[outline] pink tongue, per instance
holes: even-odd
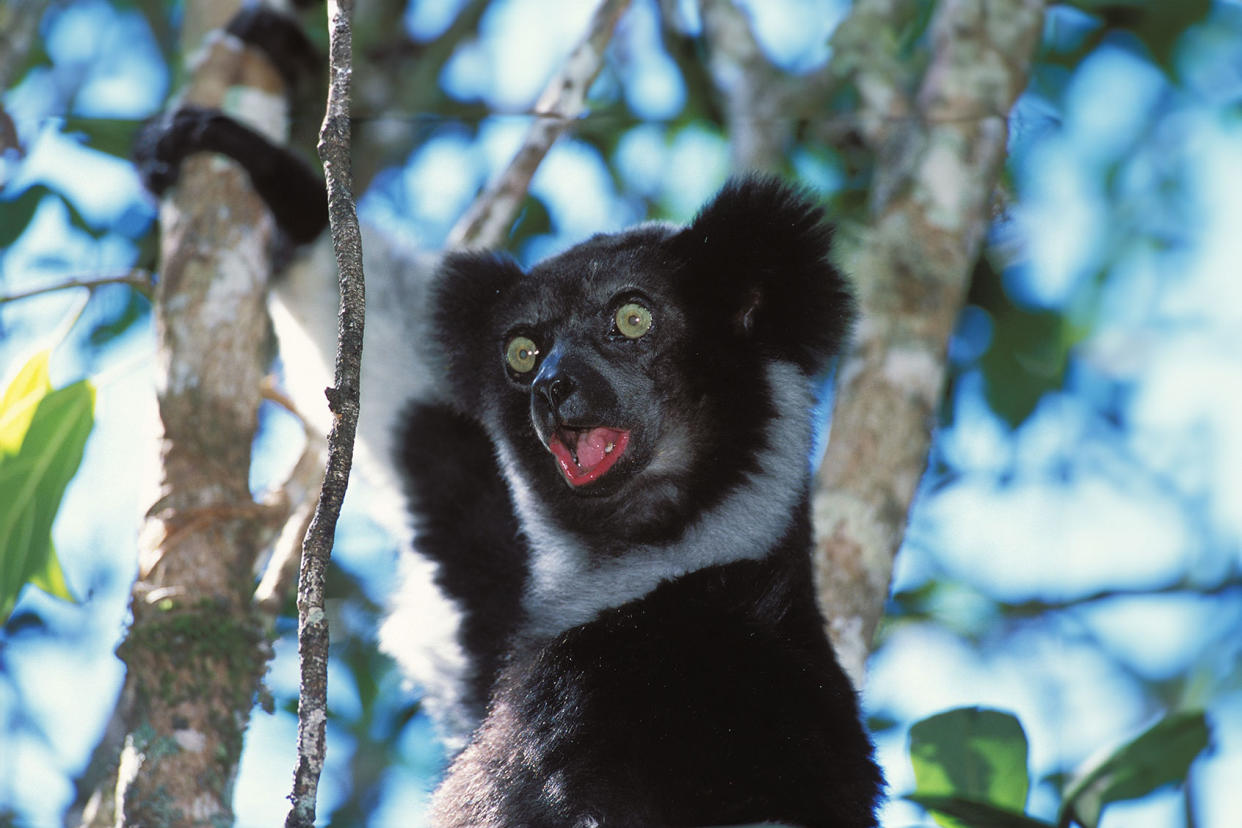
[[[578,465],[582,468],[588,470],[598,465],[604,458],[610,445],[614,447],[618,434],[616,430],[604,427],[598,427],[579,435],[576,450]]]

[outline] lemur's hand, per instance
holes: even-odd
[[[216,152],[235,160],[246,170],[256,190],[272,212],[281,230],[295,245],[312,242],[328,224],[325,187],[320,174],[286,148],[274,144],[264,136],[218,110],[187,106],[152,120],[137,135],[133,158],[145,187],[159,196],[176,183],[182,161],[197,152]],[[299,77],[315,69],[322,63],[295,20],[265,7],[246,7],[228,25],[228,32],[267,55],[291,89]]]

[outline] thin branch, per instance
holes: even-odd
[[[732,0],[699,0],[704,39],[708,46],[708,68],[725,113],[730,141],[733,170],[780,171],[787,166],[794,136],[802,126],[813,124],[818,133],[824,134],[828,123],[832,123],[831,135],[843,135],[853,128],[854,116],[824,118],[828,102],[842,79],[828,64],[809,74],[792,75],[779,68],[768,59],[755,36],[749,15]]]
[[[285,408],[302,424],[305,444],[302,454],[273,499],[283,508],[283,527],[273,545],[272,552],[254,595],[255,606],[263,613],[271,624],[296,588],[303,544],[319,500],[327,454],[327,441],[321,433],[310,426],[291,399],[277,389],[269,378],[264,384],[262,391],[264,398]]]
[[[272,546],[272,552],[254,594],[254,605],[263,615],[270,629],[298,582],[303,548],[319,501],[321,479],[327,443],[317,434],[316,442],[309,442],[282,491],[288,497],[286,519]],[[288,494],[293,491],[300,492],[296,497]]]
[[[1035,599],[1018,602],[998,601],[997,605],[1004,616],[1012,618],[1024,618],[1041,617],[1054,613],[1071,611],[1116,600],[1164,596],[1215,597],[1242,590],[1242,573],[1230,575],[1210,584],[1201,584],[1189,579],[1183,579],[1154,588],[1113,588],[1103,589],[1073,598],[1061,600],[1045,600]]]
[[[764,116],[765,102],[771,103],[775,86],[781,75],[763,53],[753,33],[747,14],[730,0],[699,0],[704,37],[710,47],[708,64],[715,87],[722,97],[727,121],[734,170],[779,170],[784,155],[783,148],[789,137],[791,119],[784,117],[774,120]]]
[[[494,248],[502,243],[526,193],[534,173],[554,142],[584,110],[587,93],[604,64],[604,53],[620,17],[630,4],[630,0],[603,0],[593,16],[585,37],[570,54],[558,74],[552,78],[536,103],[535,110],[540,114],[530,128],[521,147],[507,168],[484,190],[450,232],[447,243],[447,248]]]
[[[339,271],[340,307],[334,387],[327,392],[334,419],[328,438],[328,463],[318,504],[306,534],[300,568],[298,598],[301,675],[299,699],[298,760],[286,828],[309,828],[314,825],[317,788],[324,761],[327,702],[328,625],[324,607],[325,579],[335,528],[348,482],[358,417],[365,300],[360,233],[351,187],[349,102],[352,61],[351,19],[354,0],[329,0],[330,84],[318,149],[326,174],[331,233]]]
[[[58,283],[31,288],[23,291],[0,295],[0,304],[22,300],[50,293],[77,288],[87,288],[93,290],[101,286],[113,284],[127,284],[140,292],[149,299],[152,298],[153,286],[152,274],[147,270],[135,269],[127,273],[108,276],[80,277],[68,279]]]

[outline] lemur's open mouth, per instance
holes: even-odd
[[[587,484],[607,473],[620,457],[628,444],[629,431],[607,427],[577,428],[561,426],[552,434],[547,447],[555,457],[567,481],[575,487]]]

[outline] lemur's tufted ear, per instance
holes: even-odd
[[[484,252],[455,252],[443,259],[433,281],[431,293],[431,314],[434,340],[430,345],[447,374],[448,385],[457,404],[470,412],[476,407],[480,379],[501,365],[498,344],[494,340],[493,320],[499,304],[523,275],[520,267],[506,255]]]
[[[684,289],[696,306],[714,308],[726,314],[736,333],[775,358],[796,362],[806,373],[816,373],[845,346],[854,315],[854,304],[848,281],[828,260],[832,231],[818,205],[805,193],[770,177],[750,177],[731,180],[712,201],[705,205],[694,220],[672,240],[676,256],[684,263]]]

